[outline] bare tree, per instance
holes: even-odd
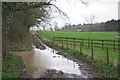
[[[89,27],[92,25],[95,19],[95,16],[93,15],[89,17],[86,17],[88,16],[84,17],[84,18],[89,25]],[[89,30],[88,39],[88,47],[90,47],[90,43],[91,35],[91,28],[89,28],[88,32]]]
[[[58,29],[58,23],[56,22],[54,22],[54,28],[56,32]]]

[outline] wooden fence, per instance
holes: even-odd
[[[83,49],[85,45],[86,46],[91,49],[91,57],[93,60],[94,54],[94,52],[93,54],[95,46],[97,48],[101,48],[102,50],[105,49],[106,51],[106,58],[108,65],[109,63],[109,56],[108,52],[109,54],[108,49],[114,49],[114,51],[118,49],[120,45],[119,43],[120,41],[118,40],[102,40],[88,39],[83,39],[75,38],[61,37],[53,37],[52,40],[53,44],[55,40],[56,41],[60,42],[60,43],[63,48],[65,44],[67,49],[69,46],[69,44],[73,44],[72,45],[73,50],[75,47],[75,45],[79,45],[80,49],[79,50],[81,54],[82,50],[82,47]]]

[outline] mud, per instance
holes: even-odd
[[[68,54],[62,51],[59,52],[55,54],[57,54],[61,55],[67,58],[68,59],[69,59],[76,62],[79,66],[80,71],[81,69],[82,74],[87,76],[88,78],[92,78],[96,77],[96,74],[92,67],[84,62],[80,61],[81,60],[76,59]]]
[[[28,70],[26,69],[23,71],[25,72],[23,78],[37,78],[35,79],[40,78],[94,78],[96,75],[94,71],[92,70],[94,69],[90,69],[92,68],[88,66],[90,65],[83,63],[85,62],[83,62],[79,60],[74,58],[68,54],[64,52],[64,50],[58,48],[50,44],[45,45],[47,44],[45,44],[39,39],[38,38],[39,42],[43,45],[40,47],[44,46],[42,47],[44,48],[38,48],[41,50],[45,50],[45,48],[47,45],[51,47],[54,49],[52,49],[53,53],[60,55],[68,59],[69,60],[73,61],[73,62],[77,63],[77,64],[79,67],[79,69],[82,75],[80,75],[72,73],[68,73],[61,71],[63,70],[50,69],[46,69],[41,73],[40,74],[38,70],[40,69],[37,70],[37,67],[36,70],[32,73],[28,73],[29,69]],[[57,57],[53,55],[53,58],[55,58]],[[24,54],[26,55],[25,60],[27,56],[28,58],[28,55]],[[32,56],[33,54],[32,58],[34,56],[35,58],[35,56],[33,53]],[[30,54],[32,53],[27,53]],[[29,59],[28,62],[30,61]],[[40,58],[42,58],[41,56]]]
[[[87,78],[85,76],[81,76],[76,74],[71,74],[65,73],[61,71],[55,70],[47,70],[42,74],[41,75],[36,73],[37,74],[28,74],[30,75],[27,74],[23,77],[25,78]]]
[[[76,59],[72,56],[71,57],[68,53],[64,52],[64,50],[55,46],[51,43],[50,42],[46,42],[46,45],[56,50],[57,51],[59,52],[55,53],[63,56],[64,56],[64,57],[73,61],[77,62],[77,63],[79,66],[79,68],[83,74],[84,75],[85,75],[89,78],[97,78],[98,77],[96,73],[92,67],[88,64],[80,60]],[[39,38],[40,38],[40,37],[39,36]],[[42,39],[41,38],[41,40],[42,40]]]

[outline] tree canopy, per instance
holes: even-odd
[[[40,24],[43,20],[45,22],[49,17],[50,14],[48,12],[48,7],[49,9],[51,5],[56,7],[57,8],[55,5],[50,3],[51,1],[51,0],[48,2],[3,2],[2,5],[2,14],[3,12],[2,17],[3,21],[2,28],[2,38],[3,36],[2,40],[3,46],[2,44],[3,50],[3,56],[5,56],[6,52],[8,49],[7,50],[8,44],[9,43],[16,42],[16,43],[24,41],[25,39],[29,34],[29,28],[33,26],[34,25]],[[36,20],[38,19],[42,20],[40,21]],[[61,12],[62,14],[62,11]]]

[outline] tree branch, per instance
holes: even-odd
[[[22,8],[19,8],[18,11],[25,11],[30,9],[42,7],[48,5],[52,5],[48,2],[49,3],[45,2],[38,2],[40,3],[33,4],[27,3],[30,5],[25,5],[23,4]]]

